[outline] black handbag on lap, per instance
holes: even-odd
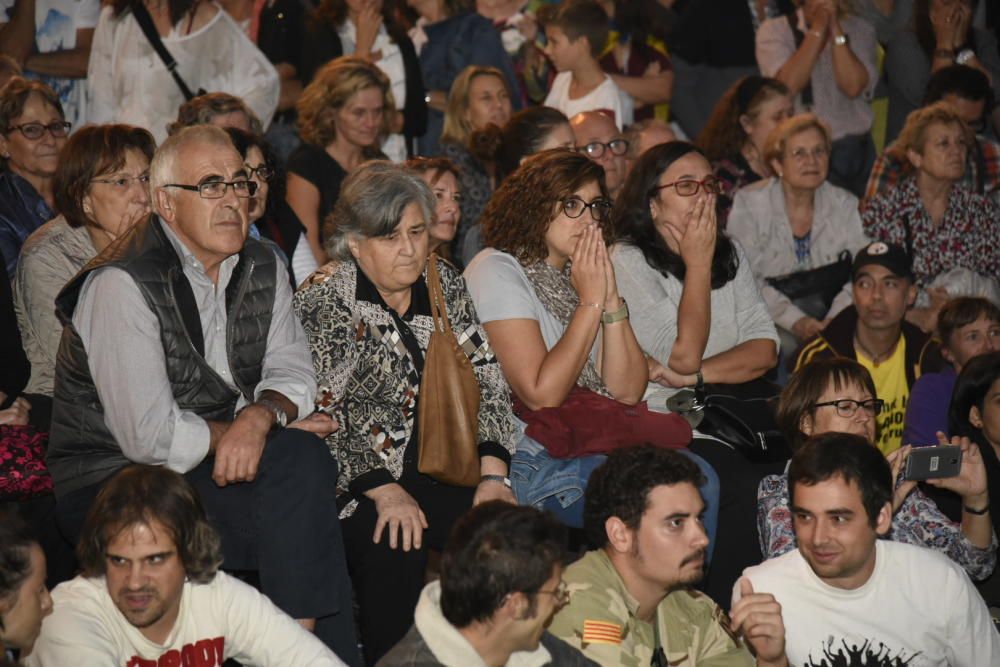
[[[824,319],[834,299],[851,277],[852,260],[849,252],[845,250],[840,253],[836,262],[814,269],[792,273],[781,276],[766,278],[767,283],[789,298],[797,307],[811,317],[820,320]]]

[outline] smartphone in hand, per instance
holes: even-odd
[[[929,479],[954,477],[960,473],[962,461],[962,452],[960,447],[948,445],[916,448],[912,449],[906,463],[903,473],[903,479],[914,481],[921,481]]]

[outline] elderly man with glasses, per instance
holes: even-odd
[[[150,185],[154,213],[89,263],[57,297],[57,309],[65,327],[57,362],[49,465],[56,487],[58,519],[66,534],[77,538],[86,512],[105,481],[129,462],[159,464],[184,474],[198,491],[212,524],[221,534],[226,568],[258,571],[261,589],[278,607],[316,633],[350,665],[358,661],[347,576],[332,480],[337,478],[336,465],[320,439],[337,427],[329,417],[310,415],[317,386],[304,333],[291,308],[291,292],[282,263],[268,246],[247,237],[249,199],[257,188],[225,131],[211,126],[188,127],[165,141],[151,161]]]
[[[576,149],[601,166],[605,171],[605,182],[610,195],[615,200],[624,183],[628,170],[627,157],[629,142],[624,139],[611,116],[601,111],[586,111],[573,116],[570,120],[575,139]]]

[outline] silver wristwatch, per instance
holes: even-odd
[[[271,411],[275,419],[275,426],[279,428],[284,428],[287,426],[288,418],[287,414],[277,402],[267,398],[260,398],[254,403]]]
[[[975,57],[975,52],[971,49],[966,48],[962,50],[956,55],[955,59],[955,63],[961,65],[965,65],[971,60]]]

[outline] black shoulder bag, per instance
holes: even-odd
[[[141,30],[172,76],[183,94],[186,100],[191,100],[195,95],[177,71],[177,62],[164,45],[153,22],[151,17],[142,0],[132,3],[132,11]],[[198,88],[197,95],[202,95],[206,93],[205,89]]]
[[[766,279],[767,283],[789,298],[795,306],[811,317],[820,320],[824,319],[834,299],[851,277],[851,254],[846,250],[842,250],[836,261],[825,266]]]

